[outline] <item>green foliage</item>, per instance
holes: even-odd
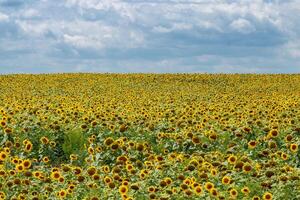
[[[62,149],[65,155],[68,157],[72,154],[76,154],[81,155],[84,151],[84,146],[86,139],[84,134],[81,129],[74,129],[72,130],[64,133],[64,140],[62,145]]]

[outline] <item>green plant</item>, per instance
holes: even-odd
[[[83,154],[84,149],[84,145],[86,140],[84,133],[79,129],[74,129],[72,130],[64,133],[64,140],[62,145],[62,149],[65,155],[68,157],[72,154],[76,154],[80,155]]]

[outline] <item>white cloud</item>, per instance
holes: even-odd
[[[31,21],[17,20],[15,21],[26,34],[33,36],[33,35],[38,36],[40,36],[44,34],[50,29],[51,29],[51,24],[49,22],[45,21]]]
[[[8,21],[9,20],[9,16],[5,14],[0,12],[0,22],[3,21]]]
[[[114,10],[121,16],[125,18],[133,21],[134,19],[134,11],[132,6],[131,5],[130,7],[131,3],[127,3],[120,0],[73,0],[66,0],[66,5],[69,6],[77,6],[81,9],[94,9],[100,11],[107,11]]]
[[[31,9],[27,9],[22,12],[21,16],[25,18],[31,18],[36,17],[40,15],[39,11],[35,10],[37,9],[33,9],[29,8]]]
[[[171,27],[155,26],[153,29],[154,32],[162,33],[166,33],[174,31],[187,31],[192,29],[194,27],[190,24],[184,23],[174,23]]]
[[[280,53],[281,51],[281,55],[288,56],[292,58],[296,58],[299,59],[300,57],[300,41],[299,39],[295,39],[290,41],[282,47]]]
[[[83,48],[99,48],[103,47],[103,43],[102,45],[101,41],[97,40],[97,38],[90,38],[85,36],[79,35],[73,35],[64,34],[63,37],[64,41],[67,43],[72,45],[76,47]]]
[[[240,18],[238,19],[233,21],[230,25],[230,26],[232,29],[242,33],[247,34],[255,31],[256,30],[254,26],[247,20]]]
[[[57,42],[64,42],[76,48],[91,48],[95,49],[116,48],[135,48],[144,44],[144,37],[143,33],[137,30],[131,29],[126,29],[126,27],[117,26],[113,26],[100,21],[95,22],[83,20],[79,19],[71,21],[65,20],[64,19],[59,21],[54,19],[44,20],[31,20],[17,19],[16,23],[24,32],[27,36],[32,37],[37,37],[41,38],[50,33],[56,35],[54,36],[60,40]]]
[[[111,0],[67,0],[66,3],[69,7],[75,7],[81,10],[81,11],[89,13],[95,11],[95,13],[114,13],[116,14],[115,18],[119,17],[118,21],[126,23],[135,23],[155,32],[167,33],[178,30],[184,30],[188,31],[192,28],[205,31],[210,30],[214,30],[220,32],[228,32],[228,24],[232,23],[232,31],[238,31],[244,33],[248,33],[267,26],[271,26],[280,31],[284,29],[283,17],[280,5],[276,3],[266,3],[262,0],[256,0],[252,1],[246,0],[239,1],[223,0],[218,0],[210,1],[204,0],[182,1],[177,0],[167,1],[154,0],[150,1],[133,1]]]
[[[79,20],[69,24],[65,22],[63,27],[59,27],[64,34],[63,37],[65,42],[70,43],[77,47],[88,48],[88,47],[97,49],[102,48],[133,48],[143,43],[144,39],[142,34],[136,31],[130,29],[126,30],[126,28],[111,26],[107,25],[101,22],[90,22]]]

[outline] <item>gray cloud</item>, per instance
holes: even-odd
[[[300,7],[296,0],[283,1],[271,0],[209,0],[195,0],[191,1],[173,0],[130,1],[120,0],[67,0],[63,1],[37,0],[20,1],[16,0],[0,0],[0,73],[29,72],[36,73],[41,72],[70,71],[121,72],[255,72],[261,73],[270,72],[300,72],[299,64],[300,44],[299,38],[300,34]]]

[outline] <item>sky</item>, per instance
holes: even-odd
[[[0,73],[50,73],[73,72],[149,73],[300,73],[300,0],[151,0],[0,0]]]

